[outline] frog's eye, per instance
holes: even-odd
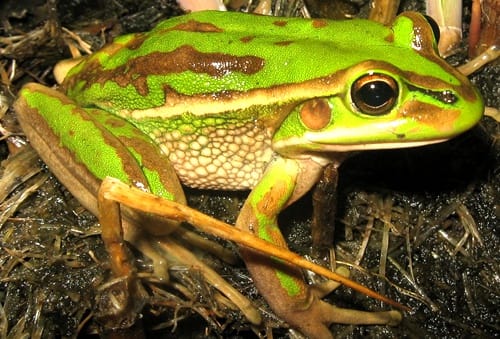
[[[351,96],[354,103],[361,113],[376,116],[385,114],[390,111],[396,102],[398,91],[398,86],[396,81],[392,78],[383,74],[367,74],[357,79],[353,84],[351,88]]]

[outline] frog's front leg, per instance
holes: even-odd
[[[338,308],[319,299],[312,288],[306,284],[301,271],[297,268],[272,259],[247,248],[242,248],[241,253],[259,291],[265,298],[275,313],[295,328],[311,338],[326,338],[333,337],[327,326],[332,323],[359,324],[397,324],[401,318],[400,313],[395,311],[381,312],[365,312]],[[261,180],[251,192],[241,211],[236,224],[240,228],[253,232],[259,237],[275,244],[287,248],[286,243],[278,227],[277,218],[281,210],[301,196],[313,185],[323,166],[311,161],[277,158],[270,164]]]

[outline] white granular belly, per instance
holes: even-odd
[[[177,130],[173,131],[155,131],[153,136],[156,141],[168,155],[169,159],[173,165],[180,180],[184,185],[195,188],[210,189],[235,190],[248,189],[254,187],[261,177],[273,154],[271,147],[271,136],[267,134],[265,130],[250,123],[224,125],[224,129],[219,126],[203,126],[198,129],[193,129],[192,133],[181,132]]]

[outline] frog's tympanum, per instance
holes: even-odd
[[[338,164],[351,151],[418,146],[447,140],[473,127],[482,116],[483,104],[480,96],[468,80],[438,56],[434,34],[427,20],[418,13],[402,13],[389,27],[362,19],[338,22],[318,19],[282,18],[223,12],[198,12],[164,21],[150,32],[123,36],[94,54],[85,58],[70,70],[57,91],[38,84],[28,84],[21,91],[16,107],[23,128],[42,158],[51,166],[56,152],[66,152],[68,158],[52,166],[60,179],[75,196],[87,184],[89,175],[99,179],[112,176],[172,200],[185,201],[180,184],[196,188],[223,190],[251,190],[235,225],[279,246],[286,246],[277,224],[277,215],[312,187],[327,164]],[[241,253],[258,289],[275,312],[292,326],[311,338],[331,337],[328,325],[333,322],[355,324],[392,324],[401,319],[398,312],[364,312],[340,309],[319,299],[304,281],[302,271],[243,248]],[[95,210],[84,197],[78,197],[91,211]],[[122,153],[132,154],[139,167]]]

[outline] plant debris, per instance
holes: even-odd
[[[334,246],[328,263],[349,266],[353,280],[375,289],[412,308],[398,327],[333,325],[332,330],[336,337],[495,337],[499,335],[498,310],[500,306],[499,221],[499,122],[485,117],[477,128],[449,142],[419,149],[366,152],[348,160],[341,166]],[[46,169],[29,147],[17,148],[22,138],[13,110],[7,110],[20,87],[29,80],[54,85],[51,69],[58,60],[85,53],[88,48],[81,41],[89,41],[94,50],[116,36],[126,32],[146,30],[164,18],[181,13],[174,1],[113,1],[99,6],[90,1],[35,1],[30,7],[23,1],[8,1],[0,3],[0,95],[1,129],[4,136],[0,149],[3,161],[1,168],[0,251],[0,338],[18,338],[89,337],[106,333],[105,318],[96,316],[113,301],[113,285],[119,283],[110,276],[107,253],[103,247],[96,218],[80,206]],[[113,334],[127,338],[144,333],[146,337],[165,338],[201,335],[215,337],[265,335],[266,329],[254,329],[238,311],[210,286],[195,269],[174,264],[168,268],[172,278],[169,283],[158,281],[151,273],[151,262],[140,253],[134,253],[145,296],[142,318],[136,326]],[[243,264],[229,265],[207,255],[204,259],[234,286],[252,300],[264,316],[268,332],[272,327],[274,338],[286,337],[288,332],[281,320],[276,318],[258,294]],[[280,216],[280,223],[292,250],[305,255],[311,253],[310,224],[312,193]],[[245,193],[211,192],[186,189],[190,205],[227,222],[234,222]],[[485,97],[486,104],[499,109],[499,65],[486,65],[471,78]],[[378,311],[384,305],[341,287],[330,296],[330,302],[341,307]],[[457,65],[464,62],[467,52],[463,42],[462,49],[449,61]],[[406,9],[420,8],[419,1],[401,1]],[[223,244],[236,250],[234,244]]]

